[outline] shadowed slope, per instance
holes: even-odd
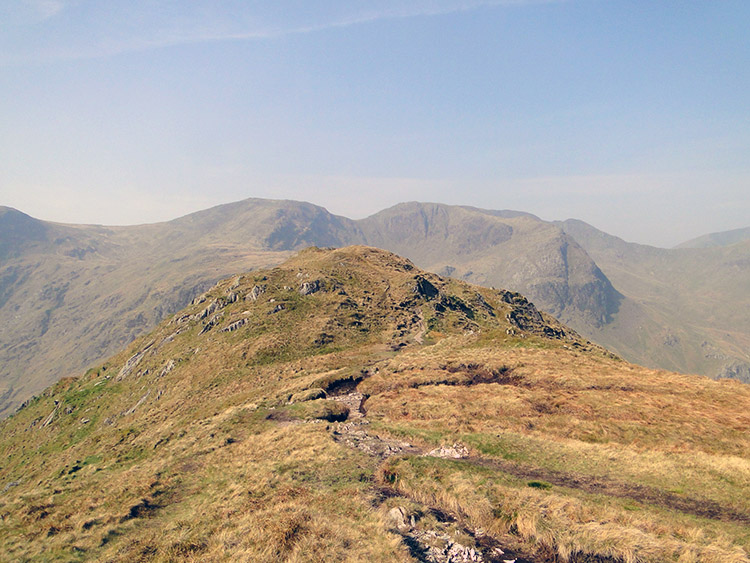
[[[553,225],[542,221],[532,215],[514,212],[491,212],[473,208],[424,203],[399,204],[359,222],[369,244],[394,251],[410,258],[422,267],[476,283],[505,287],[527,294],[538,306],[587,333],[608,322],[617,310],[620,297],[596,265],[576,242]]]
[[[653,366],[670,367],[675,370],[698,372],[720,377],[733,377],[750,382],[750,293],[750,241],[742,241],[726,247],[665,249],[629,243],[600,231],[580,221],[568,220],[561,224],[566,231],[577,239],[627,299],[622,311],[614,323],[604,328],[596,339],[627,357]]]

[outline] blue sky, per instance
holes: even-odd
[[[631,241],[668,246],[707,232],[750,226],[750,2],[726,0],[392,1],[52,0],[4,0],[0,12],[0,201],[42,219],[81,223],[126,224],[165,220],[216,204],[257,196],[306,200],[355,219],[402,201],[415,200],[529,211],[547,219],[578,218]]]

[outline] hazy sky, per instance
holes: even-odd
[[[166,220],[213,205],[253,197],[306,200],[356,219],[401,201],[416,200],[529,211],[547,219],[578,218],[631,241],[669,246],[708,232],[750,226],[750,3],[746,0],[622,0],[498,1],[466,0],[364,1],[350,0],[2,0],[0,10],[0,202],[42,219],[79,223],[128,224]]]

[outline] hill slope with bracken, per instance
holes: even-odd
[[[750,386],[650,370],[623,362],[536,309],[519,294],[475,286],[423,272],[401,257],[368,247],[349,247],[337,250],[309,249],[276,268],[238,275],[219,283],[131,346],[79,378],[61,380],[0,425],[0,559],[47,561],[471,561],[706,562],[750,562]]]

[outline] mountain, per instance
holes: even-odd
[[[17,210],[8,207],[0,206],[0,260],[7,260],[20,254],[47,238],[47,227],[44,222],[35,219]]]
[[[750,227],[737,229],[727,231],[708,234],[682,243],[674,248],[708,248],[720,246],[728,246],[743,241],[750,240]]]
[[[10,208],[0,209],[0,314],[9,321],[0,326],[0,417],[6,416],[22,402],[61,377],[78,374],[148,330],[218,280],[236,272],[278,264],[293,252],[308,246],[335,247],[364,243],[400,253],[421,267],[467,281],[519,292],[587,337],[611,348],[629,361],[679,371],[750,380],[750,329],[745,311],[749,249],[746,243],[706,249],[667,250],[630,244],[573,221],[552,224],[527,213],[415,202],[397,205],[358,222],[332,214],[320,207],[302,202],[250,199],[194,213],[166,223],[125,227],[65,225],[40,221]]]
[[[484,285],[493,285],[510,288],[528,295],[538,306],[582,331],[606,324],[618,309],[620,296],[597,266],[575,240],[555,226],[529,214],[487,211],[474,208],[425,203],[399,204],[359,222],[368,244],[390,250],[408,257],[421,267]]]
[[[341,245],[358,234],[349,220],[335,217],[319,207],[302,203],[252,199],[203,211],[166,223],[128,227],[74,226],[39,221],[8,207],[0,210],[0,312],[7,321],[0,328],[0,416],[9,414],[19,403],[63,376],[77,374],[94,362],[118,350],[165,317],[187,304],[195,295],[231,273],[279,263],[293,250],[314,244]]]
[[[293,251],[312,245],[328,247],[365,243],[401,252],[423,266],[478,282],[525,291],[541,307],[584,331],[603,324],[616,309],[619,295],[581,248],[557,228],[527,214],[417,203],[398,206],[359,222],[333,215],[321,207],[299,202],[251,199],[195,213],[166,223],[128,227],[75,226],[42,222],[14,211],[12,221],[0,215],[0,233],[18,233],[4,239],[15,254],[0,264],[0,313],[15,320],[0,329],[0,350],[5,358],[0,367],[0,415],[7,414],[28,397],[63,376],[77,374],[102,357],[112,353],[184,305],[198,292],[231,273],[279,263]],[[412,230],[416,220],[422,231]]]
[[[640,363],[682,371],[705,373],[718,377],[733,377],[750,383],[750,291],[750,240],[723,247],[664,249],[630,243],[602,232],[581,221],[569,220],[559,224],[565,231],[575,238],[625,297],[615,320],[596,334],[595,340],[630,359],[636,358]]]
[[[389,252],[361,246],[330,250],[308,249],[276,267],[232,276],[194,298],[191,304],[79,378],[63,378],[0,424],[0,561],[393,561],[642,562],[686,561],[748,563],[750,550],[750,385],[646,369],[623,362],[540,311],[520,294],[473,285],[432,274]]]

